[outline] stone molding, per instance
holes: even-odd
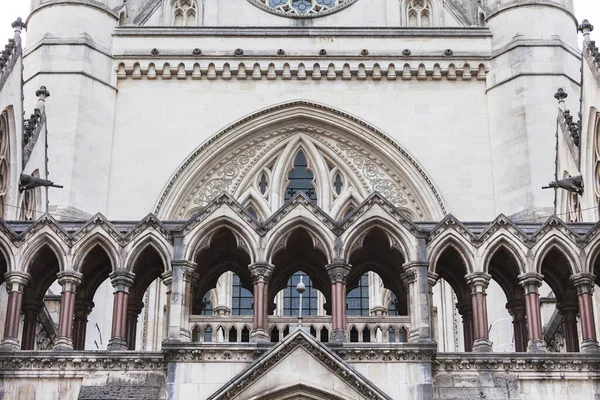
[[[268,283],[272,275],[274,268],[272,264],[265,262],[257,262],[252,264],[248,267],[252,277],[254,284],[261,283]]]
[[[600,52],[597,46],[595,41],[588,41],[584,43],[584,48],[582,52],[584,58],[589,66],[592,73],[595,78],[598,85],[600,86]]]
[[[330,278],[331,283],[333,284],[337,283],[341,283],[345,284],[349,273],[352,267],[350,264],[343,262],[334,262],[327,265],[326,268]]]
[[[457,62],[441,61],[435,60],[443,56],[442,52],[435,54],[398,61],[401,56],[388,56],[378,61],[355,60],[347,55],[341,55],[325,61],[314,58],[315,54],[297,55],[288,61],[276,59],[273,54],[258,54],[240,59],[232,59],[224,60],[220,58],[203,57],[202,61],[189,59],[190,55],[159,53],[160,57],[155,60],[150,59],[148,54],[130,55],[133,59],[117,57],[116,68],[117,79],[178,80],[282,80],[375,81],[407,81],[411,80],[430,81],[448,80],[477,81],[485,81],[489,69],[482,59],[474,58],[471,54],[464,57],[472,61],[462,64]]]

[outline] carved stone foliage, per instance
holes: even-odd
[[[350,5],[354,4],[357,0],[247,0],[252,4],[259,8],[276,15],[293,18],[307,18],[318,17],[336,12]]]

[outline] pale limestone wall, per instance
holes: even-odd
[[[0,379],[0,397],[7,399],[54,400],[77,400],[79,395],[82,379],[79,375],[72,372],[64,375],[44,378],[43,376],[36,376],[36,374],[29,374],[29,376],[6,378]]]

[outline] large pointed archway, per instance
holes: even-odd
[[[155,212],[162,219],[183,219],[188,218],[224,191],[230,194],[259,219],[266,219],[285,203],[285,194],[299,171],[305,171],[307,186],[315,189],[315,202],[335,219],[342,219],[347,211],[374,192],[378,192],[413,220],[437,220],[446,213],[441,197],[424,170],[407,151],[383,133],[362,120],[338,110],[322,105],[305,101],[294,101],[270,107],[243,118],[215,135],[195,150],[183,163],[170,180],[157,204]],[[302,165],[297,165],[300,154]]]

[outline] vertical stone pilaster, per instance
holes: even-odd
[[[342,343],[348,340],[347,329],[346,306],[346,290],[347,278],[352,266],[349,264],[341,261],[337,261],[327,265],[326,268],[330,278],[331,283],[332,313],[332,324],[331,341],[335,343]]]
[[[467,284],[471,289],[471,293],[474,322],[474,331],[473,352],[489,352],[493,351],[492,344],[489,340],[486,292],[491,277],[489,274],[482,272],[476,272],[466,275],[465,277]]]
[[[404,283],[408,289],[409,297],[409,308],[411,320],[411,329],[408,336],[408,341],[414,343],[432,343],[431,328],[430,299],[430,289],[428,270],[429,262],[421,261],[413,261],[403,265],[404,272],[402,276]]]
[[[593,292],[596,276],[591,273],[580,273],[574,275],[570,278],[577,291],[579,311],[581,318],[582,341],[581,346],[581,352],[590,353],[596,353],[600,352],[597,339],[597,335],[595,327],[595,320],[593,310]]]
[[[133,285],[135,275],[131,272],[124,270],[119,270],[110,274],[109,276],[114,289],[113,308],[113,315],[111,337],[108,346],[108,350],[127,350],[126,333],[127,311],[127,307],[130,287]]]
[[[167,341],[180,342],[187,342],[191,341],[191,333],[188,326],[189,317],[192,298],[192,288],[198,276],[195,272],[197,263],[187,260],[172,260],[172,270],[167,272],[162,275],[163,282],[167,285],[169,319],[168,336]]]
[[[75,271],[62,271],[57,274],[58,281],[62,288],[60,308],[59,321],[57,340],[54,346],[54,349],[59,350],[73,350],[73,320],[75,304],[76,288],[81,282],[82,278],[82,274]]]
[[[9,294],[7,306],[4,337],[0,346],[0,351],[11,351],[18,350],[20,341],[18,337],[22,302],[24,289],[31,277],[28,273],[17,271],[11,271],[5,274],[6,282],[6,287]]]
[[[270,281],[274,267],[270,264],[266,262],[257,262],[248,266],[252,277],[254,286],[254,302],[253,325],[250,340],[253,342],[270,342],[268,322],[268,294]]]
[[[528,335],[527,350],[529,352],[547,352],[546,345],[543,339],[540,302],[539,289],[543,282],[543,275],[536,273],[526,273],[518,276],[519,283],[523,288],[525,292],[525,303],[527,319],[527,331]]]

